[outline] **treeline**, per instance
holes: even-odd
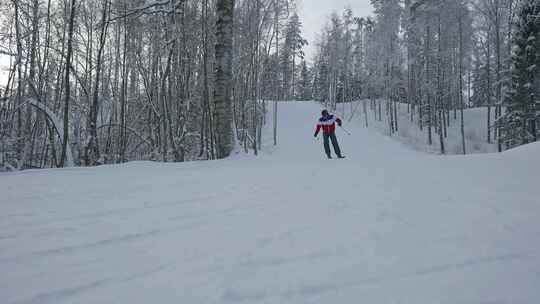
[[[223,158],[230,154],[236,144],[248,152],[257,153],[262,141],[262,125],[266,123],[266,112],[274,111],[274,126],[277,122],[277,100],[302,95],[302,74],[303,46],[307,43],[301,36],[301,23],[296,12],[296,2],[291,0],[70,0],[13,0],[1,2],[0,56],[8,59],[7,82],[0,85],[0,169],[44,168],[76,165],[89,166],[137,160],[182,161]]]
[[[371,0],[375,9],[373,17],[356,17],[349,8],[341,15],[334,13],[321,34],[317,45],[318,51],[312,72],[314,97],[334,108],[351,101],[361,99],[371,100],[364,107],[364,111],[373,110],[378,120],[387,122],[389,134],[398,132],[398,103],[407,103],[411,121],[415,122],[421,130],[425,130],[428,144],[438,143],[443,154],[450,124],[459,123],[461,128],[462,153],[467,153],[463,110],[472,107],[486,107],[487,142],[497,144],[499,151],[538,140],[540,115],[540,2],[533,0],[459,0],[453,1],[431,0]]]

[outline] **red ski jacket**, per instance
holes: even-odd
[[[338,117],[333,115],[329,115],[326,117],[321,117],[318,121],[318,123],[316,129],[315,136],[317,136],[321,129],[322,128],[324,134],[331,134],[336,131],[335,130],[335,125],[336,123],[341,126],[342,122],[342,120]]]

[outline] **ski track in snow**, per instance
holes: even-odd
[[[260,157],[237,154],[226,160],[177,164],[135,162],[123,165],[55,170],[27,171],[0,175],[0,302],[8,304],[53,303],[290,303],[494,304],[540,303],[540,174],[536,167],[540,162],[540,144],[531,145],[501,154],[444,157],[419,153],[360,125],[346,125],[353,135],[349,136],[337,129],[338,138],[347,160],[325,160],[321,143],[312,137],[320,106],[310,102],[280,103],[279,147],[266,143]],[[265,138],[272,139],[269,127]]]

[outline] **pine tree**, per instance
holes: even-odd
[[[530,143],[538,140],[539,132],[538,127],[540,115],[540,3],[536,0],[524,0],[521,5],[519,12],[519,19],[516,25],[515,35],[513,41],[513,45],[511,76],[511,85],[504,103],[506,107],[506,112],[500,122],[502,128],[503,142],[509,147],[513,147],[517,145]]]
[[[314,66],[315,74],[314,78],[313,91],[313,95],[315,99],[322,102],[328,100],[329,73],[328,68],[328,64],[326,60],[321,53],[317,58],[317,60]]]
[[[282,48],[281,57],[281,61],[283,76],[283,86],[285,94],[288,99],[295,96],[294,87],[295,89],[296,75],[296,61],[297,57],[303,60],[305,55],[302,49],[308,42],[302,36],[302,24],[297,13],[295,13],[290,19],[285,30],[285,40]]]
[[[312,98],[311,74],[308,68],[305,60],[303,60],[301,64],[301,71],[298,91],[299,99],[302,100],[311,100]]]

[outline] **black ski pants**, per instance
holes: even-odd
[[[330,145],[329,141],[331,140],[334,150],[335,154],[339,157],[341,157],[341,151],[336,137],[335,132],[333,132],[329,134],[323,133],[324,146],[325,152],[328,157],[331,157],[331,152]]]

